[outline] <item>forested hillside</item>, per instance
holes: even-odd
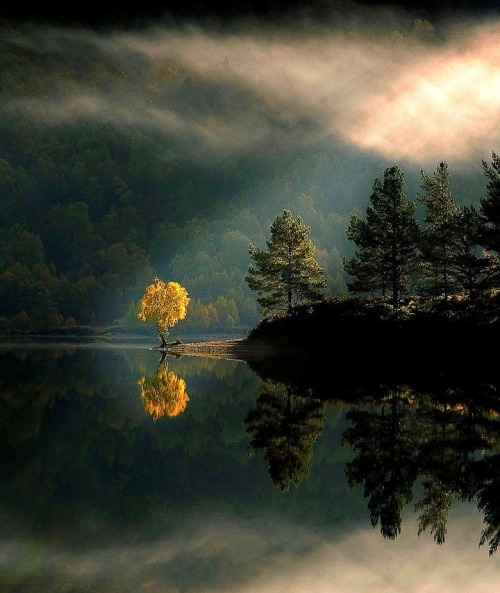
[[[271,181],[282,190],[274,195],[272,203],[259,203],[258,184],[254,184],[255,196],[245,192],[253,172],[248,162],[210,171],[188,161],[183,148],[170,138],[134,130],[117,130],[111,126],[86,123],[54,127],[42,126],[26,116],[1,121],[0,150],[2,222],[0,272],[0,316],[2,328],[42,328],[78,324],[107,324],[123,322],[132,329],[141,327],[136,319],[137,303],[145,287],[155,275],[181,282],[192,298],[189,315],[180,327],[182,331],[227,330],[252,327],[259,318],[255,297],[243,281],[249,262],[249,243],[264,244],[273,214],[282,206],[289,207],[311,226],[319,261],[326,267],[329,294],[346,294],[341,257],[351,249],[346,236],[350,210],[359,207],[369,194],[369,183],[364,196],[361,190],[366,171],[353,181],[354,195],[326,196],[329,159],[335,156],[323,150],[293,164],[303,171],[304,177],[282,175],[281,180],[261,180],[261,190],[267,193]],[[306,159],[317,169],[308,170]]]
[[[248,250],[251,242],[262,243],[267,233],[269,220],[280,203],[254,208],[250,196],[238,192],[238,184],[245,186],[253,171],[244,171],[245,165],[209,171],[189,162],[182,148],[171,139],[134,130],[116,130],[112,126],[83,123],[56,127],[44,126],[25,116],[1,122],[0,149],[2,223],[0,233],[2,250],[0,262],[0,313],[2,327],[37,328],[76,324],[110,324],[125,317],[135,323],[135,304],[154,275],[177,280],[186,286],[192,299],[189,318],[184,322],[184,329],[227,329],[253,325],[258,317],[256,301],[242,279],[249,262]],[[346,214],[324,213],[321,208],[322,192],[301,192],[301,184],[296,184],[293,195],[293,179],[289,186],[291,204],[312,226],[320,249],[319,258],[328,268],[331,291],[344,292],[340,250],[345,241]]]

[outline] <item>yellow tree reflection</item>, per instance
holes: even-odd
[[[172,371],[168,369],[168,365],[162,359],[156,373],[156,375],[152,380],[143,375],[138,382],[141,388],[141,397],[145,410],[156,420],[165,416],[174,417],[182,413],[185,409],[189,400],[184,379],[180,378]]]

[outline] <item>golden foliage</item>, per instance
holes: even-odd
[[[145,409],[155,420],[164,416],[175,417],[184,411],[189,400],[184,379],[178,377],[173,371],[169,371],[166,366],[162,366],[157,372],[154,380],[149,380],[143,375],[138,382],[141,387],[141,399]]]
[[[186,317],[188,303],[191,302],[186,289],[176,282],[172,282],[166,283],[158,278],[155,278],[154,282],[148,286],[141,300],[141,308],[138,314],[138,318],[144,321],[156,320],[156,324],[159,331],[165,332],[170,327]]]

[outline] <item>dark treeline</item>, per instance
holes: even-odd
[[[281,336],[296,341],[299,334],[303,340],[321,334],[321,324],[343,331],[347,340],[361,317],[365,332],[371,331],[374,320],[413,321],[408,339],[416,339],[414,324],[417,318],[420,324],[426,317],[452,319],[486,325],[497,322],[499,313],[500,269],[500,157],[493,151],[491,164],[482,161],[484,175],[487,179],[485,195],[479,200],[479,205],[457,205],[453,197],[447,164],[443,160],[431,174],[421,171],[421,187],[424,193],[411,200],[405,192],[404,173],[398,165],[387,167],[382,180],[375,177],[370,203],[363,216],[352,214],[346,235],[356,245],[353,257],[344,257],[343,262],[349,293],[362,296],[362,300],[339,298],[326,299],[322,291],[327,284],[324,270],[314,257],[314,247],[309,230],[299,215],[295,220],[288,209],[276,217],[264,251],[251,245],[250,252],[253,263],[249,266],[246,280],[251,288],[257,292],[264,324],[283,316],[294,317],[293,322],[274,323],[275,339]],[[273,334],[268,325],[264,331],[262,325],[250,335],[262,338]],[[422,220],[417,219],[417,203],[424,207]],[[343,326],[348,318],[351,326]]]

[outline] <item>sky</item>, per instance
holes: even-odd
[[[144,19],[144,11],[130,14],[141,14],[140,24],[124,26],[119,11],[101,27],[82,24],[76,14],[67,19],[42,19],[38,13],[3,22],[0,43],[4,61],[22,53],[27,57],[16,66],[19,77],[28,79],[22,94],[9,92],[9,81],[4,81],[0,104],[4,110],[17,109],[39,118],[51,125],[83,119],[159,132],[182,142],[193,159],[215,164],[239,158],[286,155],[291,163],[294,155],[330,146],[349,155],[348,167],[358,166],[361,159],[373,159],[387,166],[398,163],[417,172],[423,169],[430,173],[443,159],[449,163],[452,172],[468,170],[475,176],[482,174],[481,161],[490,159],[492,151],[500,151],[500,20],[495,2],[441,4],[421,2],[377,3],[334,2],[330,4],[288,7],[280,17],[265,18],[245,12],[229,18],[216,3],[205,7],[212,17],[195,18],[197,4],[181,18],[170,12]],[[381,170],[370,170],[370,177],[380,176]],[[276,168],[284,162],[276,157]]]

